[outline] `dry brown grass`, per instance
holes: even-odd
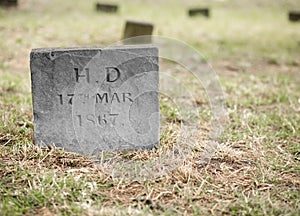
[[[220,144],[215,154],[207,163],[203,163],[203,144],[201,147],[201,139],[194,134],[193,140],[197,140],[197,150],[190,153],[180,165],[170,172],[162,176],[145,180],[135,180],[128,178],[113,177],[108,169],[99,166],[99,162],[73,153],[68,153],[52,147],[42,149],[29,143],[14,143],[0,146],[1,158],[1,176],[5,176],[5,185],[2,190],[6,188],[6,193],[16,196],[23,191],[29,192],[43,188],[45,193],[52,191],[55,183],[59,185],[55,194],[62,197],[66,205],[62,205],[55,197],[47,201],[45,207],[41,203],[39,208],[34,208],[28,211],[40,215],[51,215],[61,212],[69,213],[73,212],[69,205],[75,201],[76,205],[80,210],[80,214],[91,215],[96,215],[100,213],[104,215],[116,215],[131,214],[138,215],[151,214],[189,214],[242,214],[263,214],[268,215],[287,214],[296,215],[298,210],[300,181],[298,167],[299,161],[283,147],[287,141],[282,139],[276,140],[277,148],[271,149],[265,145],[267,137],[253,137],[249,135],[245,135],[243,140],[230,141]],[[148,162],[160,152],[154,150],[149,152],[130,152],[117,155],[119,161],[121,156],[124,160]],[[79,194],[86,197],[79,202],[78,197],[67,194],[74,190],[74,186],[60,183],[71,179],[80,182]],[[177,143],[178,134],[174,136],[174,132],[178,127],[172,128],[174,138],[165,141],[164,149]],[[44,184],[42,178],[48,178],[49,173],[53,173],[50,185]],[[101,196],[101,205],[95,203]],[[10,191],[14,191],[14,195]]]

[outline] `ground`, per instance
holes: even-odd
[[[287,10],[300,8],[299,0],[276,1],[274,4],[269,1],[202,1],[202,5],[209,5],[212,10],[212,15],[209,19],[202,17],[189,18],[186,11],[188,7],[198,5],[197,1],[146,1],[136,0],[119,1],[121,7],[119,13],[115,15],[97,13],[94,9],[94,1],[54,1],[21,0],[18,9],[0,9],[0,156],[0,215],[185,215],[300,215],[300,209],[300,75],[300,23],[290,23],[287,18]],[[216,151],[207,158],[203,158],[205,146],[211,126],[211,110],[204,90],[190,73],[176,63],[162,61],[160,73],[170,74],[179,80],[194,95],[195,101],[185,100],[183,104],[193,103],[197,108],[199,116],[194,121],[199,123],[191,136],[185,137],[181,126],[183,120],[176,109],[165,98],[161,97],[161,111],[165,117],[164,128],[159,149],[148,152],[125,152],[117,155],[120,159],[146,163],[176,145],[194,144],[191,152],[165,174],[146,179],[122,178],[103,168],[97,159],[68,152],[53,147],[41,148],[33,145],[33,124],[30,79],[29,54],[31,49],[41,47],[105,46],[120,40],[126,19],[140,20],[153,22],[155,26],[154,34],[174,38],[189,44],[201,52],[207,61],[218,75],[224,94],[228,116],[227,126],[221,137],[218,137],[218,145]]]

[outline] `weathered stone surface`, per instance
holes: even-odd
[[[188,9],[190,10],[188,12],[189,16],[194,16],[201,15],[207,17],[211,16],[210,15],[210,11],[209,8],[196,8],[192,9]]]
[[[116,13],[118,10],[118,5],[113,4],[109,4],[97,3],[96,6],[96,10],[99,11],[109,13]]]
[[[151,43],[151,37],[154,26],[150,23],[141,22],[131,21],[126,21],[126,22],[123,39],[126,39],[139,36],[145,36],[147,35],[149,37],[134,38],[132,39],[132,43],[137,43],[142,44]]]
[[[97,48],[35,49],[31,51],[31,75],[34,119],[34,135],[35,143],[39,145],[55,145],[71,151],[87,154],[96,154],[102,151],[113,151],[127,149],[150,149],[159,143],[159,106],[158,73],[158,48],[148,45],[139,46],[126,46],[103,48]]]
[[[300,11],[290,11],[288,17],[289,15],[289,20],[293,22],[300,21]]]
[[[18,4],[18,0],[0,0],[0,6],[9,7],[16,7]]]

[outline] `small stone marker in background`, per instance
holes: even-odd
[[[107,4],[97,3],[96,6],[96,10],[99,11],[109,13],[116,13],[118,10],[118,6],[113,4]]]
[[[18,4],[18,0],[0,0],[0,6],[7,7],[16,7]]]
[[[56,48],[36,49],[32,50],[30,59],[34,122],[34,140],[37,145],[53,145],[64,148],[70,151],[91,155],[106,151],[141,149],[151,149],[159,143],[159,108],[158,65],[158,49],[150,45],[141,45],[137,46],[128,46],[101,48]]]
[[[289,20],[294,22],[299,21],[300,21],[300,11],[290,11],[288,15],[289,16]]]
[[[151,37],[153,30],[154,26],[150,23],[141,22],[131,21],[126,21],[126,22],[123,39],[126,39],[139,36],[149,36],[147,37],[138,38],[135,40],[134,38],[133,41],[135,41],[142,44],[151,43]]]
[[[190,17],[191,15],[191,17],[194,16],[201,15],[207,17],[211,16],[210,15],[210,13],[209,8],[195,8],[193,9],[189,9],[188,13]]]

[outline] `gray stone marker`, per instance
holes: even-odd
[[[0,6],[7,7],[16,7],[18,4],[18,0],[0,0]]]
[[[31,52],[30,59],[34,123],[34,140],[37,145],[54,145],[72,151],[89,155],[96,154],[102,151],[109,151],[143,149],[151,149],[159,143],[159,93],[158,62],[158,49],[151,45],[140,45],[138,46],[126,46],[102,48],[57,48],[35,49]]]
[[[96,6],[96,10],[99,11],[109,13],[116,13],[118,10],[118,6],[113,4],[107,4],[97,3]]]
[[[189,16],[192,16],[190,17],[200,15],[207,17],[211,16],[210,15],[210,11],[209,8],[195,8],[193,9],[189,9],[188,12]]]
[[[300,21],[300,11],[290,11],[288,15],[290,21],[295,22]]]
[[[154,26],[150,23],[142,22],[130,21],[126,21],[126,22],[123,39],[126,39],[139,36],[143,36],[147,35],[150,37],[144,37],[133,39],[132,43],[138,43],[142,44],[151,43],[151,37],[153,30]]]

